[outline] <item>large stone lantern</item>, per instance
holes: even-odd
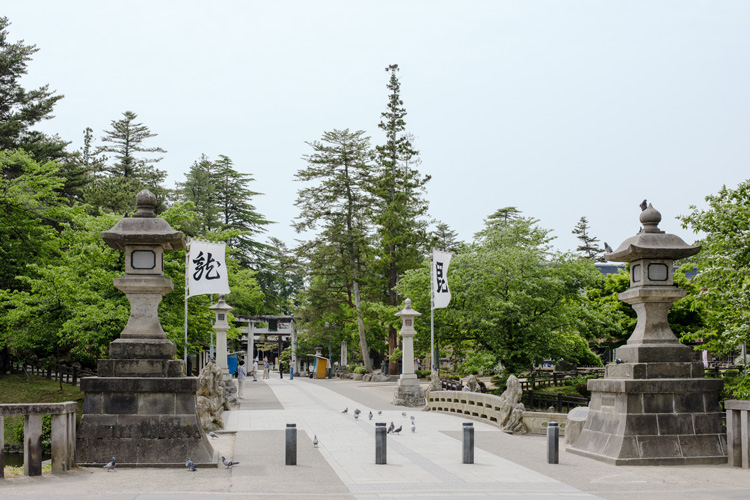
[[[687,245],[680,237],[658,230],[661,214],[650,205],[640,213],[641,232],[624,241],[613,253],[605,254],[606,260],[630,263],[630,289],[618,295],[621,300],[632,305],[637,314],[637,325],[626,345],[617,349],[617,362],[605,367],[605,378],[587,382],[592,397],[586,422],[580,436],[568,451],[618,465],[665,465],[726,463],[726,442],[718,400],[723,381],[703,379],[703,365],[690,347],[680,344],[668,324],[667,315],[673,303],[687,294],[673,284],[674,260],[697,254],[701,248]]]
[[[160,324],[157,310],[162,297],[173,290],[172,281],[163,275],[163,254],[165,250],[179,250],[185,247],[182,233],[172,229],[168,223],[155,215],[156,196],[144,189],[137,196],[137,211],[132,218],[121,219],[111,230],[102,232],[102,237],[109,246],[124,251],[125,275],[114,280],[114,286],[124,292],[130,303],[130,317],[119,338],[110,343],[109,358],[98,361],[98,377],[81,378],[81,390],[85,393],[83,414],[77,437],[77,462],[84,465],[102,465],[115,458],[119,466],[183,466],[189,456],[197,463],[217,463],[217,457],[200,426],[196,411],[197,378],[183,376],[184,361],[175,359],[176,347],[166,336]]]
[[[414,327],[414,319],[422,314],[411,308],[411,300],[406,298],[404,309],[394,314],[402,319],[402,327],[400,334],[402,337],[402,373],[399,378],[396,389],[394,393],[393,404],[397,405],[413,407],[425,406],[426,402],[422,390],[417,377],[414,371],[414,359],[413,338],[417,333]]]

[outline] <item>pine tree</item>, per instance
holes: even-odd
[[[20,148],[32,154],[37,161],[57,160],[66,156],[64,149],[68,145],[57,136],[50,137],[40,131],[31,130],[34,125],[44,120],[53,118],[52,112],[55,105],[63,96],[49,90],[49,85],[45,85],[33,90],[25,90],[19,82],[27,72],[27,64],[39,49],[34,45],[24,45],[23,40],[12,43],[8,40],[8,28],[11,24],[7,17],[0,17],[0,149],[6,150]],[[12,175],[16,169],[8,165],[3,173]]]
[[[372,191],[378,199],[375,212],[375,220],[380,248],[377,261],[384,279],[382,287],[386,303],[397,308],[399,301],[395,288],[400,275],[407,270],[418,267],[424,256],[428,242],[426,214],[429,205],[424,196],[424,187],[430,176],[423,177],[415,167],[419,165],[419,152],[412,147],[412,135],[406,132],[406,124],[404,119],[407,114],[400,96],[400,83],[396,74],[400,67],[394,64],[387,67],[390,77],[387,87],[390,91],[387,108],[381,115],[382,119],[378,126],[385,132],[386,140],[384,144],[376,147],[376,160],[380,170]],[[393,354],[398,342],[396,328],[390,327],[388,334],[389,355]],[[392,360],[389,366],[389,373],[394,373],[398,366]]]
[[[589,224],[587,218],[582,216],[572,232],[582,243],[576,248],[576,251],[581,252],[584,258],[599,262],[603,262],[606,260],[602,257],[603,251],[600,247],[598,239],[589,234]]]
[[[112,129],[105,131],[101,141],[112,145],[100,146],[98,153],[108,152],[114,154],[115,164],[108,168],[110,174],[117,177],[132,177],[141,180],[152,180],[153,176],[167,175],[162,171],[156,170],[153,164],[159,162],[163,157],[145,159],[137,158],[135,154],[152,152],[167,153],[161,147],[147,147],[143,145],[144,141],[158,135],[151,132],[149,128],[141,123],[134,123],[138,115],[131,111],[125,111],[121,120],[111,120]]]
[[[457,250],[461,247],[462,243],[458,240],[458,236],[457,232],[451,229],[448,224],[441,222],[437,222],[435,229],[430,233],[431,243],[432,247],[443,250],[453,252]]]
[[[303,157],[308,163],[308,167],[297,172],[295,179],[308,182],[314,181],[318,184],[299,190],[296,205],[301,209],[295,228],[299,231],[321,227],[321,232],[312,244],[317,247],[326,246],[333,248],[333,252],[316,251],[315,256],[333,258],[340,261],[341,265],[331,265],[330,258],[326,258],[326,263],[311,261],[311,274],[315,275],[322,268],[340,270],[327,278],[344,282],[343,299],[355,312],[361,350],[366,370],[372,371],[362,312],[361,284],[364,257],[368,249],[367,240],[369,229],[366,214],[374,200],[366,188],[371,181],[372,169],[370,162],[370,143],[363,131],[351,132],[347,129],[324,132],[322,140],[308,143],[313,149],[313,153]]]

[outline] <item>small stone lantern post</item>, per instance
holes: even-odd
[[[414,327],[414,319],[422,314],[411,308],[411,300],[406,298],[404,309],[394,314],[402,318],[402,327],[401,331],[403,352],[402,353],[402,373],[399,378],[396,390],[394,394],[393,404],[411,407],[417,407],[426,405],[424,395],[414,370],[414,357],[413,338],[417,333]]]
[[[220,295],[218,303],[208,308],[215,313],[214,329],[216,332],[216,345],[217,350],[216,359],[217,365],[224,376],[229,377],[227,358],[228,351],[227,348],[227,332],[229,328],[228,317],[228,313],[235,309],[225,302],[224,295]]]
[[[643,229],[637,234],[627,239],[614,252],[604,255],[609,261],[630,263],[630,289],[619,294],[620,300],[632,305],[638,316],[637,324],[626,345],[617,349],[618,362],[606,365],[604,379],[590,380],[587,385],[592,394],[586,421],[580,435],[568,451],[616,465],[669,465],[726,463],[725,440],[718,397],[723,381],[703,378],[704,367],[691,348],[680,343],[669,327],[667,316],[672,304],[687,294],[673,284],[673,261],[697,254],[701,248],[687,245],[680,237],[658,230],[661,214],[650,205],[639,214]]]
[[[214,329],[216,332],[216,362],[221,374],[227,400],[231,405],[237,403],[237,388],[229,371],[227,357],[228,353],[227,344],[227,332],[229,328],[228,313],[235,309],[225,302],[224,295],[220,295],[217,303],[209,308],[215,313]],[[249,372],[252,368],[252,362],[246,368]],[[239,368],[240,357],[237,358],[237,367]]]

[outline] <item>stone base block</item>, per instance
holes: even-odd
[[[172,360],[176,353],[176,345],[167,339],[126,339],[120,338],[110,343],[109,347],[110,359],[159,359]]]
[[[726,438],[722,424],[722,416],[718,402],[718,390],[723,382],[717,380],[697,379],[659,379],[641,380],[606,379],[589,381],[589,385],[592,395],[588,416],[579,437],[567,451],[617,465],[666,465],[727,463]]]
[[[394,393],[393,404],[401,406],[414,407],[423,407],[427,404],[422,390],[418,380],[415,375],[413,378],[406,378],[402,375],[398,382],[397,387]]]
[[[102,377],[157,377],[162,378],[167,377],[171,378],[183,376],[184,363],[182,360],[164,359],[102,359],[98,361],[98,374]]]
[[[119,466],[183,466],[188,456],[197,464],[217,464],[216,454],[201,428],[197,413],[196,402],[197,379],[190,377],[168,378],[122,378],[88,377],[81,380],[81,388],[85,393],[83,415],[76,438],[76,461],[82,465],[103,465],[115,457]]]

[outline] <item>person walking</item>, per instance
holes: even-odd
[[[264,359],[264,366],[263,379],[269,379],[270,377],[270,366],[268,360],[266,359],[268,358]]]
[[[244,364],[245,364],[244,360],[239,360],[239,366],[237,371],[238,391],[238,398],[243,398],[243,391],[247,373]]]
[[[253,381],[257,381],[256,372],[257,374],[258,365],[258,361],[256,357],[253,362],[253,368],[251,373],[253,377]]]

